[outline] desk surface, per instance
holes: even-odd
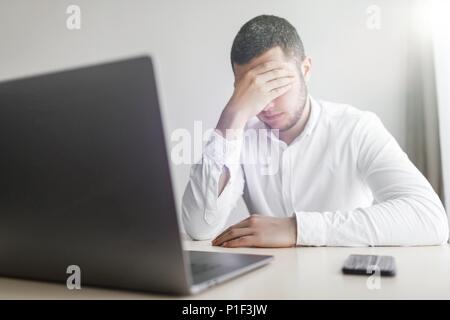
[[[231,249],[212,247],[209,242],[201,242],[185,241],[184,245],[187,250],[195,250],[263,254],[273,255],[275,259],[268,265],[222,284],[194,296],[179,298],[198,299],[450,299],[450,245],[431,247],[386,247],[364,248],[306,247],[279,249],[267,249],[247,248]],[[125,291],[88,287],[84,287],[80,290],[68,290],[64,284],[60,284],[4,278],[0,278],[0,299],[165,299],[173,297]],[[374,254],[395,256],[397,265],[397,276],[392,278],[381,277],[378,290],[376,280],[372,278],[367,286],[368,276],[343,275],[340,268],[349,254]]]

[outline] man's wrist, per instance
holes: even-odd
[[[241,109],[231,105],[227,105],[223,111],[220,118],[216,128],[225,138],[230,139],[228,138],[234,139],[238,138],[242,132],[249,118],[245,111]]]

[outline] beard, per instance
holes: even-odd
[[[305,109],[308,97],[308,92],[305,80],[301,72],[300,73],[300,89],[299,96],[297,101],[297,105],[293,114],[288,116],[290,117],[289,118],[286,124],[282,127],[278,129],[280,132],[287,131],[296,125],[299,121],[300,120],[304,110]]]

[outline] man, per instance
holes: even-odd
[[[306,84],[311,73],[311,59],[305,55],[302,42],[293,26],[286,20],[275,16],[261,15],[247,22],[238,33],[231,49],[231,61],[235,77],[234,92],[221,115],[216,128],[205,148],[202,161],[192,167],[190,178],[183,197],[182,216],[186,231],[195,240],[213,239],[213,245],[228,247],[352,246],[381,246],[438,245],[447,242],[449,231],[446,213],[440,200],[428,182],[410,161],[376,115],[370,112],[364,112],[347,105],[318,101],[309,96]],[[242,194],[251,216],[223,231],[224,226],[231,211]],[[254,147],[262,142],[268,143],[268,148],[261,151]],[[258,134],[245,135],[250,129]]]

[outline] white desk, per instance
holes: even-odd
[[[199,242],[185,241],[185,247],[189,250],[197,250],[267,254],[274,255],[275,259],[268,265],[194,296],[179,298],[200,299],[450,299],[450,246],[424,247],[330,248],[322,247],[318,248],[308,247],[281,249],[254,249],[250,248],[230,249],[212,247],[209,242]],[[60,284],[4,278],[0,278],[0,299],[166,299],[172,297],[125,291],[85,287],[80,290],[69,291],[64,284]],[[348,254],[368,254],[391,255],[396,258],[397,268],[397,276],[393,278],[381,278],[380,289],[369,289],[366,284],[368,276],[342,275],[341,267]]]

